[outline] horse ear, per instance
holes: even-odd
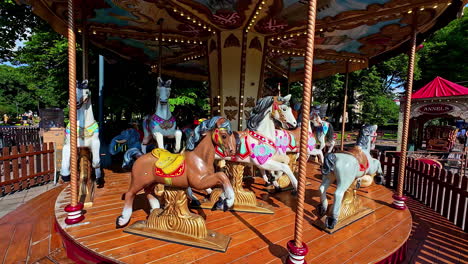
[[[158,86],[164,86],[164,84],[163,80],[159,77],[157,78],[158,82]]]
[[[288,96],[283,97],[283,101],[285,102],[289,102],[291,98],[291,94],[286,95]]]
[[[82,89],[88,89],[88,80],[83,80],[81,86],[82,84]]]
[[[169,88],[172,82],[173,81],[170,80],[166,81],[165,86],[165,87]]]
[[[216,127],[218,128],[222,127],[220,126],[227,120],[223,117],[220,117],[216,122]]]

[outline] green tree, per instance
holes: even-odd
[[[450,22],[447,26],[441,29],[436,32],[423,43],[424,47],[417,53],[420,57],[419,64],[422,72],[421,77],[421,81],[418,83],[417,87],[424,85],[432,80],[437,76],[447,79],[454,82],[468,81],[468,64],[466,64],[468,51],[468,15],[465,11],[463,16]]]
[[[22,113],[27,110],[36,109],[37,105],[34,92],[35,88],[30,80],[30,76],[23,67],[17,68],[5,65],[0,65],[0,113],[6,113],[10,114]]]
[[[15,48],[19,42],[25,41],[29,39],[30,35],[29,33],[39,27],[45,24],[32,13],[31,7],[23,5],[17,5],[14,0],[2,0],[0,3],[0,63],[12,60],[15,54]]]
[[[68,73],[67,42],[65,38],[54,32],[48,30],[33,33],[30,40],[25,42],[25,46],[19,49],[14,59],[15,64],[27,65],[21,69],[28,73],[35,98],[40,101],[42,107],[65,107],[67,101],[68,79]]]

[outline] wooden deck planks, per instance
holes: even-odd
[[[121,230],[115,229],[115,219],[120,214],[123,203],[120,196],[128,189],[129,173],[108,174],[113,181],[108,180],[109,189],[105,188],[97,191],[94,207],[87,209],[86,220],[88,224],[75,227],[69,227],[65,229],[76,241],[100,254],[119,261],[129,263],[257,263],[280,262],[287,254],[285,247],[287,241],[293,238],[296,200],[289,192],[272,195],[268,195],[260,184],[255,183],[247,187],[255,192],[258,199],[270,204],[275,207],[275,215],[266,215],[236,212],[226,212],[203,210],[194,210],[206,219],[207,227],[223,234],[231,236],[232,240],[226,253],[222,253],[138,236],[125,233]],[[332,235],[328,235],[310,224],[316,217],[313,212],[319,201],[319,194],[317,190],[320,181],[315,178],[310,178],[311,185],[307,186],[306,197],[305,228],[304,241],[309,244],[309,249],[314,253],[308,254],[311,259],[324,258],[325,263],[343,263],[332,259],[326,260],[321,253],[334,251],[351,250],[352,254],[347,251],[342,251],[345,259],[361,255],[362,246],[352,246],[353,243],[361,243],[370,237],[370,243],[377,241],[379,237],[387,234],[392,227],[407,219],[411,220],[409,213],[400,212],[389,207],[392,201],[392,193],[381,186],[376,186],[368,188],[367,192],[357,192],[363,196],[362,203],[367,206],[376,210],[373,214]],[[144,210],[148,210],[148,204],[145,199],[141,199],[132,217],[131,222],[141,219],[145,219],[147,215]],[[335,188],[330,188],[329,199],[332,195]]]
[[[286,255],[286,242],[293,238],[295,201],[288,192],[267,197],[262,190],[262,186],[255,184],[251,186],[258,198],[276,206],[274,215],[266,215],[203,210],[198,212],[206,218],[208,227],[231,236],[232,240],[227,253],[222,253],[170,243],[120,232],[113,237],[108,235],[104,241],[99,235],[102,231],[111,234],[115,228],[114,223],[123,203],[120,199],[128,184],[128,174],[109,174],[107,187],[98,191],[95,206],[89,209],[84,222],[90,222],[84,225],[68,227],[66,231],[73,235],[80,234],[87,240],[87,247],[108,256],[119,258],[122,260],[131,259],[138,263],[143,263],[147,260],[154,263],[221,263],[282,263]],[[400,212],[388,207],[392,200],[390,191],[379,186],[369,188],[368,193],[358,192],[360,195],[372,197],[363,199],[364,203],[377,211],[331,236],[323,232],[308,222],[314,219],[313,210],[318,200],[315,183],[306,191],[305,229],[303,239],[308,244],[310,252],[308,256],[309,263],[370,263],[375,259],[375,254],[385,255],[386,247],[396,247],[411,222],[411,218],[404,219],[397,223],[390,221]],[[34,263],[70,263],[61,244],[61,238],[54,230],[54,202],[61,189],[54,189],[37,197],[0,220],[0,259],[6,263]],[[412,234],[408,242],[409,251],[405,264],[414,263],[426,264],[431,263],[468,263],[468,235],[429,208],[409,198],[408,204],[413,216]],[[365,232],[377,229],[377,223],[386,223],[394,228],[380,230],[381,236],[372,241],[368,240]],[[351,249],[353,253],[340,253],[345,258],[338,262],[325,258],[322,262],[323,254],[332,255]],[[134,212],[132,222],[141,219],[145,219],[147,215],[142,209]],[[69,201],[64,200],[57,214],[64,218],[63,208]],[[29,236],[29,243],[15,243],[24,239]],[[343,245],[357,245],[351,248]],[[18,226],[22,232],[17,233]],[[21,249],[17,257],[9,254],[15,255]],[[319,182],[310,178],[311,182]],[[114,179],[119,183],[114,185]],[[330,189],[330,195],[335,190]],[[12,242],[17,245],[12,247]]]

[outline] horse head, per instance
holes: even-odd
[[[212,134],[213,143],[218,146],[223,150],[225,156],[234,156],[236,153],[236,139],[231,127],[229,120],[221,116],[216,122],[216,128]]]
[[[370,152],[372,140],[373,142],[375,137],[376,139],[377,133],[376,133],[378,126],[376,125],[366,125],[366,124],[361,127],[357,140],[357,145],[364,149],[369,150]]]
[[[80,84],[77,80],[76,95],[77,105],[77,109],[80,109],[81,107],[89,102],[91,97],[91,93],[88,87],[88,80],[83,80]]]
[[[317,108],[313,108],[310,115],[310,120],[315,128],[322,125],[322,120],[319,113],[320,113],[319,109]]]
[[[164,83],[164,81],[160,78],[158,76],[158,82],[157,93],[158,103],[163,104],[161,105],[166,105],[170,96],[171,88],[170,89],[171,81],[172,80],[169,80]]]
[[[297,122],[293,114],[292,109],[290,106],[290,102],[291,96],[290,94],[288,95],[283,97],[279,96],[277,97],[273,97],[273,102],[271,111],[271,115],[273,119],[279,121],[284,129],[293,129],[297,127]]]
[[[204,121],[194,129],[192,136],[188,139],[187,144],[187,150],[194,150],[195,148],[201,140],[203,136],[207,135],[207,133],[211,132],[212,141],[215,146],[219,146],[223,151],[226,156],[231,156],[235,155],[236,151],[236,139],[234,134],[230,122],[225,118],[220,116],[216,116],[212,118]]]

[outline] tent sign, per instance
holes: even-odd
[[[453,110],[453,106],[445,104],[428,104],[430,105],[425,105],[421,107],[420,107],[419,111],[423,113],[430,114],[442,114],[447,113]]]

